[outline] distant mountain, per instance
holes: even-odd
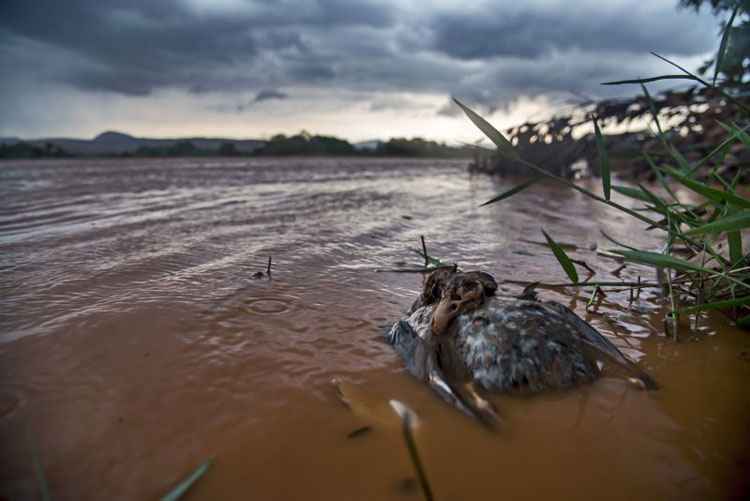
[[[377,139],[352,144],[345,140],[331,136],[313,135],[305,132],[290,136],[277,134],[269,140],[213,138],[198,137],[157,139],[137,137],[115,131],[105,131],[91,140],[56,137],[26,140],[13,137],[0,137],[0,159],[85,157],[90,156],[183,157],[235,156],[288,155],[351,155],[438,158],[470,158],[473,152],[463,147],[454,147],[421,138],[393,138],[385,142]]]
[[[159,139],[141,138],[114,131],[107,131],[100,134],[91,140],[66,138],[47,138],[27,140],[22,140],[26,143],[41,148],[45,148],[49,145],[59,148],[72,155],[81,156],[136,154],[141,150],[167,150],[191,143],[194,149],[219,152],[222,150],[232,149],[236,152],[245,154],[251,153],[265,145],[266,141],[251,139],[240,140],[223,138],[208,138],[200,137]],[[17,138],[0,138],[0,145],[11,145],[23,141]]]

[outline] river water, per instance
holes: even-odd
[[[652,271],[632,265],[612,275],[619,264],[591,250],[608,246],[598,230],[641,246],[659,248],[659,234],[643,234],[641,225],[568,189],[542,184],[497,205],[478,206],[510,183],[467,175],[463,161],[289,158],[285,159],[211,159],[16,161],[0,163],[0,498],[37,499],[36,463],[42,468],[54,499],[156,499],[208,457],[216,458],[212,468],[190,493],[188,499],[273,499],[380,500],[421,499],[414,471],[397,425],[382,407],[393,397],[414,408],[421,420],[415,438],[436,499],[719,499],[746,496],[750,469],[750,337],[716,316],[682,326],[678,342],[664,335],[661,299],[647,291],[630,304],[628,293],[611,294],[587,310],[588,291],[541,289],[541,296],[566,303],[603,332],[661,383],[660,391],[644,392],[613,373],[576,390],[529,397],[495,397],[504,420],[501,430],[490,432],[446,405],[404,371],[401,360],[381,340],[381,332],[408,308],[422,285],[420,275],[374,270],[421,264],[414,250],[424,234],[429,253],[468,269],[481,268],[504,280],[566,282],[565,276],[542,241],[542,226],[559,241],[579,244],[570,254],[595,268],[597,279],[653,279]],[[331,378],[350,384],[361,405],[352,412],[338,402]],[[269,255],[273,258],[272,279],[253,279],[253,273],[265,270]],[[506,281],[503,291],[516,294],[523,287]],[[362,426],[371,426],[370,433],[347,437]]]

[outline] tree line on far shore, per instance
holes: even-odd
[[[469,158],[472,154],[471,147],[456,147],[421,138],[394,138],[387,141],[374,141],[362,147],[358,147],[345,140],[331,136],[312,135],[303,131],[299,134],[288,136],[282,134],[276,135],[251,152],[238,150],[233,142],[224,142],[216,149],[200,148],[189,140],[180,141],[164,146],[141,146],[132,151],[94,155],[98,157],[217,157],[292,156],[298,155],[343,156],[391,156],[437,158]],[[66,150],[60,146],[48,142],[43,144],[20,141],[15,143],[0,145],[0,159],[59,158],[71,158],[89,156]]]

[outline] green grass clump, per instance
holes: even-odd
[[[750,238],[743,242],[742,233],[750,227],[750,200],[737,190],[741,169],[730,182],[719,176],[715,166],[703,180],[696,177],[698,170],[712,162],[719,165],[728,146],[739,144],[741,148],[750,148],[750,125],[741,126],[736,123],[721,124],[727,135],[708,155],[694,163],[689,162],[670,142],[668,135],[664,133],[656,112],[651,113],[668,160],[657,163],[647,153],[643,153],[666,194],[661,196],[641,185],[630,187],[612,185],[605,143],[597,121],[593,119],[602,176],[603,197],[522,158],[504,135],[483,118],[460,101],[455,100],[468,117],[495,145],[500,155],[525,165],[534,178],[495,197],[483,205],[498,202],[529,188],[542,176],[552,179],[643,222],[650,228],[664,232],[665,244],[661,252],[638,249],[615,241],[619,248],[614,250],[626,262],[648,265],[665,271],[666,280],[661,283],[671,299],[671,319],[676,320],[679,316],[709,310],[720,310],[729,314],[740,326],[750,327],[750,251]],[[728,100],[734,102],[744,115],[741,120],[750,119],[750,109],[738,98],[721,88],[699,77],[661,56],[653,54],[680,70],[681,74],[612,82],[606,84],[637,84],[641,86],[647,99],[651,101],[645,84],[656,80],[675,79],[691,80],[715,89]],[[545,231],[547,242],[566,273],[575,285],[600,285],[593,282],[580,282],[572,261]],[[611,200],[611,190],[644,204],[643,208],[631,209]],[[680,185],[698,196],[699,202],[688,202],[679,198],[671,188]],[[726,36],[723,36],[717,59],[720,63],[726,48]]]

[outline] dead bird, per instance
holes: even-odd
[[[395,323],[385,338],[404,359],[409,372],[428,383],[439,396],[462,411],[490,425],[499,419],[493,405],[481,396],[481,391],[500,392],[536,392],[552,389],[568,388],[595,380],[600,374],[600,362],[613,364],[640,382],[647,389],[657,389],[657,383],[644,371],[627,358],[605,337],[564,305],[550,301],[540,301],[532,294],[526,294],[521,298],[496,296],[497,283],[489,273],[442,269],[434,272],[425,279],[423,290],[406,317]]]

